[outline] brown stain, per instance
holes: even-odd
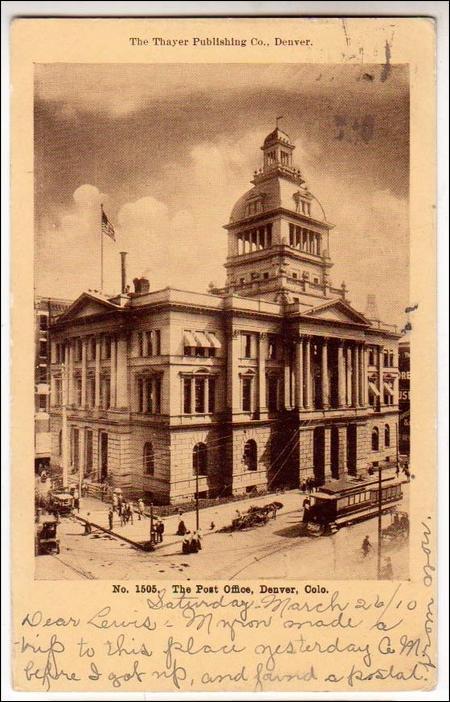
[[[383,67],[380,79],[383,82],[385,82],[389,76],[391,72],[391,65],[390,61],[391,57],[391,48],[390,44],[387,40],[385,43],[385,63]]]

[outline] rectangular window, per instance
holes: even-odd
[[[292,273],[292,278],[295,279],[299,278],[298,277],[298,274],[295,272]]]
[[[183,383],[183,408],[184,414],[191,414],[191,405],[192,395],[191,382],[191,378],[184,378]]]
[[[40,366],[38,369],[38,382],[41,383],[47,383],[47,366]]]
[[[81,391],[81,377],[76,376],[78,377],[75,377],[74,385],[75,389],[75,402],[76,406],[80,407],[81,405],[82,394]]]
[[[192,354],[192,347],[188,346],[185,346],[184,349],[184,356],[191,356]]]
[[[143,342],[144,335],[143,332],[138,332],[137,335],[137,350],[138,356],[142,357],[144,353]]]
[[[268,340],[268,358],[273,360],[276,359],[277,352],[276,337],[273,335],[269,335]]]
[[[39,344],[39,355],[41,358],[45,358],[47,355],[47,342],[45,341],[40,341]]]
[[[210,377],[208,381],[208,412],[210,413],[214,413],[215,411],[215,393],[216,389],[215,384],[215,378],[211,377]]]
[[[272,246],[272,225],[271,223],[266,226],[267,246],[268,248]]]
[[[243,334],[243,354],[244,358],[251,358],[251,334]]]
[[[383,363],[384,367],[388,367],[389,361],[388,351],[384,351],[383,356]]]
[[[289,242],[290,246],[294,247],[295,245],[295,227],[291,222],[289,225]]]
[[[145,412],[149,414],[153,414],[154,410],[154,388],[152,379],[146,378],[144,381],[146,385],[146,403]]]
[[[162,383],[160,378],[156,378],[154,381],[154,414],[161,414],[161,393]]]
[[[146,334],[147,350],[146,355],[149,356],[153,356],[154,354],[154,336],[153,331],[149,331],[144,333]]]
[[[143,395],[144,397],[143,388],[143,379],[138,377],[137,382],[137,396],[138,412],[142,413],[144,411],[143,402]]]
[[[103,409],[109,409],[110,405],[110,379],[106,377],[103,381],[102,386],[103,390],[102,395],[102,405]]]
[[[208,356],[211,357],[215,357],[216,355],[216,348],[212,347],[211,346],[208,350]]]
[[[108,360],[111,358],[111,337],[107,336],[105,338],[104,336],[103,349],[103,359]]]
[[[161,335],[160,330],[155,330],[154,333],[154,355],[158,356],[161,355]]]
[[[87,407],[90,408],[94,407],[95,401],[95,377],[92,376],[87,379]]]
[[[268,382],[268,408],[269,412],[276,412],[278,408],[278,378],[269,375]]]
[[[93,433],[91,429],[86,429],[85,438],[85,475],[91,473],[93,466]]]
[[[201,414],[205,413],[205,378],[195,378],[195,412]]]
[[[46,331],[48,327],[48,319],[47,315],[39,315],[39,329],[42,331]]]
[[[62,382],[61,378],[56,378],[55,381],[54,385],[55,389],[55,405],[57,406],[61,406],[62,404]]]
[[[269,274],[268,272],[264,272],[263,274],[263,278],[267,280],[268,278],[269,280]]]
[[[42,395],[37,396],[39,397],[39,410],[42,411],[46,411],[47,409],[47,396],[42,394]]]
[[[245,412],[251,412],[251,397],[252,379],[248,377],[244,377],[242,380],[242,410]]]
[[[90,361],[94,361],[96,358],[96,341],[95,337],[93,337],[89,339],[88,348],[88,357]]]

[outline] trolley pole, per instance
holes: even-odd
[[[382,530],[382,483],[381,472],[382,474],[381,466],[378,466],[378,531],[378,538],[377,561],[377,573],[378,579],[381,579],[381,552]]]

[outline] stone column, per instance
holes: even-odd
[[[141,376],[142,390],[142,411],[143,413],[147,413],[148,407],[148,378],[145,376]]]
[[[344,353],[343,342],[339,342],[338,349],[338,406],[341,408],[345,406],[346,381],[345,374]]]
[[[357,359],[357,347],[355,343],[352,347],[352,371],[351,375],[352,383],[351,403],[352,407],[358,407],[358,394],[357,396],[358,388],[358,375],[357,370],[358,366]]]
[[[239,362],[241,338],[241,333],[237,330],[230,329],[228,343],[228,350],[227,367],[228,371],[227,386],[227,403],[233,414],[240,412],[240,389],[239,366]]]
[[[362,351],[363,355],[363,406],[367,407],[369,404],[368,376],[368,349],[364,343]]]
[[[379,345],[378,350],[378,361],[377,365],[378,373],[377,386],[380,394],[378,399],[380,406],[383,404],[383,399],[384,395],[383,388],[383,368],[384,360],[383,362],[384,354],[384,347]]]
[[[268,339],[267,334],[263,332],[259,334],[258,343],[258,406],[260,419],[266,416],[268,411],[267,406],[266,377],[266,360],[268,352]]]
[[[290,410],[291,408],[291,348],[289,342],[285,339],[284,354],[284,405],[285,409]]]
[[[208,394],[209,378],[205,376],[204,381],[204,413],[207,414],[208,412]]]
[[[296,348],[295,376],[295,403],[296,407],[299,411],[303,410],[303,352],[304,354],[303,345],[303,338],[300,337],[297,341]]]
[[[74,403],[73,372],[74,364],[74,348],[73,343],[70,339],[66,348],[66,357],[67,361],[66,366],[66,372],[67,384],[66,389],[67,405],[72,406]]]
[[[311,366],[311,339],[307,336],[305,343],[305,362],[304,366],[305,376],[305,390],[306,388],[305,407],[307,409],[312,409],[312,389]]]
[[[329,409],[329,384],[328,361],[328,339],[324,337],[322,341],[322,404],[323,409]]]
[[[99,408],[101,404],[101,346],[101,337],[97,335],[96,339],[95,372],[95,399],[94,404],[95,408]]]
[[[347,385],[346,387],[347,403],[348,408],[352,406],[352,348],[348,343],[346,351],[347,367],[346,369],[347,373],[346,381]]]
[[[85,468],[85,435],[86,431],[85,427],[79,427],[79,467],[80,475],[84,478]]]
[[[110,370],[110,407],[115,409],[116,405],[116,372],[117,352],[116,339],[113,335],[111,338],[111,347]]]
[[[128,389],[127,348],[127,339],[124,334],[117,339],[117,359],[116,382],[116,406],[119,408],[128,408]]]
[[[85,409],[87,402],[86,403],[87,398],[87,338],[84,337],[82,340],[82,345],[81,378],[81,407]]]

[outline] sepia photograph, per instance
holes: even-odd
[[[410,333],[418,301],[410,297],[409,167],[409,72],[407,64],[362,64],[40,63],[34,64],[35,521],[35,578],[39,580],[124,579],[180,581],[302,579],[409,580],[409,501],[417,466],[410,464]]]

